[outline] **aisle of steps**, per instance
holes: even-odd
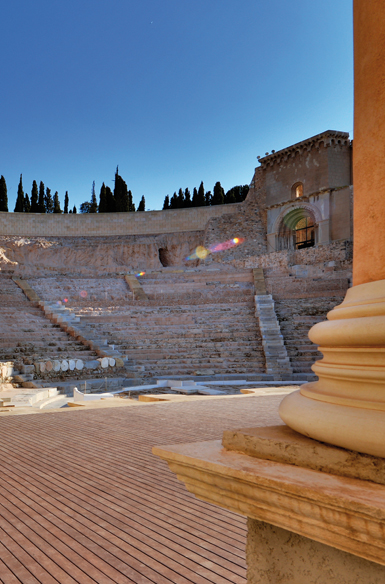
[[[0,361],[36,362],[41,359],[94,359],[95,353],[74,340],[57,326],[53,325],[36,305],[28,300],[21,290],[13,280],[6,276],[0,275]]]
[[[93,326],[96,334],[107,337],[123,355],[127,356],[132,365],[145,368],[143,375],[151,376],[176,375],[248,373],[266,373],[260,334],[254,314],[253,297],[254,288],[251,270],[228,272],[221,270],[203,270],[179,271],[165,270],[148,274],[139,279],[148,301],[131,301],[129,305],[120,302],[115,298],[114,306],[105,309],[81,310],[82,320]]]
[[[255,295],[256,316],[259,322],[259,326],[263,338],[262,342],[264,349],[266,364],[266,373],[273,374],[275,380],[291,380],[293,373],[290,361],[276,315],[272,296],[267,294]]]
[[[309,331],[312,326],[319,322],[325,321],[327,312],[342,301],[342,297],[335,297],[329,298],[321,297],[319,298],[311,298],[299,299],[275,300],[275,308],[280,327],[291,362],[294,376],[298,378],[298,374],[302,374],[302,378],[306,375],[312,374],[311,365],[317,360],[322,358],[322,354],[318,350],[317,346],[311,342],[308,336]]]

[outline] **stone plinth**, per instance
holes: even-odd
[[[265,522],[334,548],[385,566],[385,486],[364,480],[350,478],[250,456],[245,454],[226,450],[219,440],[154,448],[152,452],[167,461],[171,470],[185,483],[188,490],[201,499],[221,506],[254,519]],[[314,567],[323,558],[314,557]],[[383,568],[383,577],[385,582],[385,568]],[[312,578],[308,582],[317,581]]]
[[[261,427],[224,431],[222,443],[226,450],[238,452],[262,459],[288,464],[331,474],[374,482],[385,486],[385,459],[358,453],[353,451],[331,446],[304,436],[294,431],[286,425]]]
[[[274,584],[278,583],[287,584],[329,584],[333,583],[344,584],[384,584],[385,567],[330,547],[286,530],[254,519],[248,519],[247,555],[248,559],[248,584]]]

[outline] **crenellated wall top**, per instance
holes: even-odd
[[[307,152],[314,148],[320,148],[322,143],[325,148],[336,146],[350,146],[349,133],[337,131],[328,130],[283,149],[265,156],[258,159],[262,169],[284,162],[291,158],[294,158],[297,153],[301,154]]]

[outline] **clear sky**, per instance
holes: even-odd
[[[147,209],[161,209],[165,195],[180,189],[198,187],[202,179],[208,191],[219,180],[225,189],[250,182],[258,155],[285,147],[328,129],[353,132],[353,57],[352,0],[99,0],[13,0],[2,4],[0,46],[0,172],[7,181],[10,211],[14,208],[19,177],[22,172],[24,190],[30,194],[33,179],[58,192],[63,207],[65,190],[69,191],[70,207],[89,200],[94,179],[98,196],[103,181],[112,188],[116,165],[133,193],[135,204],[145,195]]]

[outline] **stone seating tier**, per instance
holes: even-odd
[[[33,362],[50,359],[94,359],[96,354],[74,340],[57,326],[49,322],[44,316],[40,309],[27,299],[20,288],[8,277],[0,274],[0,361],[13,361],[21,363],[28,361]]]
[[[324,320],[328,311],[341,302],[341,297],[318,298],[307,298],[299,299],[293,303],[293,299],[279,300],[275,301],[275,308],[277,316],[291,362],[294,373],[311,373],[311,367],[315,361],[323,357],[315,345],[309,340],[308,333],[310,328],[315,324]]]

